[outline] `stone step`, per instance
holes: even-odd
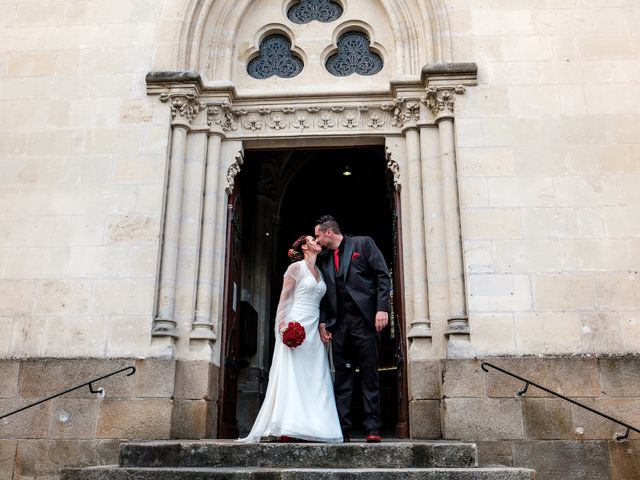
[[[536,480],[536,475],[534,470],[510,468],[459,468],[455,469],[439,468],[359,468],[355,469],[281,468],[213,468],[209,467],[193,468],[126,468],[114,467],[95,467],[83,469],[68,469],[63,471],[61,480]]]
[[[123,467],[245,467],[348,468],[391,468],[395,467],[416,468],[430,468],[473,467],[477,465],[477,453],[475,444],[456,442],[391,442],[376,444],[357,443],[335,444],[313,443],[274,443],[242,444],[230,441],[169,441],[129,443],[120,446],[119,465]]]

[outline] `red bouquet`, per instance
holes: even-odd
[[[282,340],[285,345],[291,348],[295,348],[301,345],[304,341],[306,337],[305,329],[300,323],[296,322],[289,322],[285,329],[282,332]]]

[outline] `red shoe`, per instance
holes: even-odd
[[[292,440],[292,438],[288,436],[280,436],[279,439],[280,442],[283,443],[290,443]]]
[[[369,432],[365,439],[367,443],[379,443],[382,441],[382,437],[378,431],[373,431]]]

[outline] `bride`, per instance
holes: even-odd
[[[327,355],[319,334],[319,303],[326,290],[326,286],[316,264],[316,259],[322,248],[312,236],[300,236],[289,251],[289,257],[293,262],[285,272],[282,292],[276,314],[275,329],[276,341],[266,395],[251,431],[241,442],[257,442],[266,437],[280,437],[284,442],[290,438],[322,442],[343,442],[342,435],[336,408]],[[298,322],[305,328],[306,338],[298,348],[289,348],[282,341],[281,332],[291,322]]]

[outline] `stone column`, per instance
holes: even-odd
[[[169,103],[172,117],[172,136],[169,163],[168,181],[164,217],[164,225],[157,306],[152,335],[157,348],[163,351],[167,349],[172,353],[174,345],[174,340],[177,336],[176,323],[174,316],[178,254],[184,170],[186,154],[187,135],[192,121],[202,108],[195,94],[182,92],[175,94],[169,93],[161,94],[160,101]]]
[[[212,318],[213,279],[214,274],[216,215],[219,201],[219,180],[221,145],[224,133],[220,125],[216,124],[211,117],[219,107],[209,107],[208,113],[209,117],[209,130],[205,179],[204,200],[202,216],[202,232],[199,262],[196,306],[192,332],[190,336],[192,347],[201,342],[200,349],[209,350],[210,342],[216,340]]]
[[[438,124],[442,178],[442,192],[446,245],[446,255],[448,271],[449,299],[449,315],[447,329],[445,333],[449,340],[447,350],[449,356],[463,356],[470,353],[468,314],[467,310],[462,241],[461,234],[460,213],[455,152],[454,117],[454,95],[464,93],[464,86],[444,86],[442,87],[428,87],[427,92],[426,103],[435,116],[435,122]]]
[[[402,128],[406,139],[409,186],[408,198],[409,202],[408,210],[410,230],[409,235],[411,245],[409,255],[405,256],[405,263],[410,265],[410,273],[412,281],[412,289],[411,294],[413,310],[413,317],[409,319],[409,326],[408,337],[410,341],[409,350],[409,357],[423,357],[431,345],[431,328],[428,308],[424,232],[423,228],[424,216],[422,198],[422,187],[420,139],[417,123],[413,119]],[[417,112],[417,104],[415,106],[414,112]]]

